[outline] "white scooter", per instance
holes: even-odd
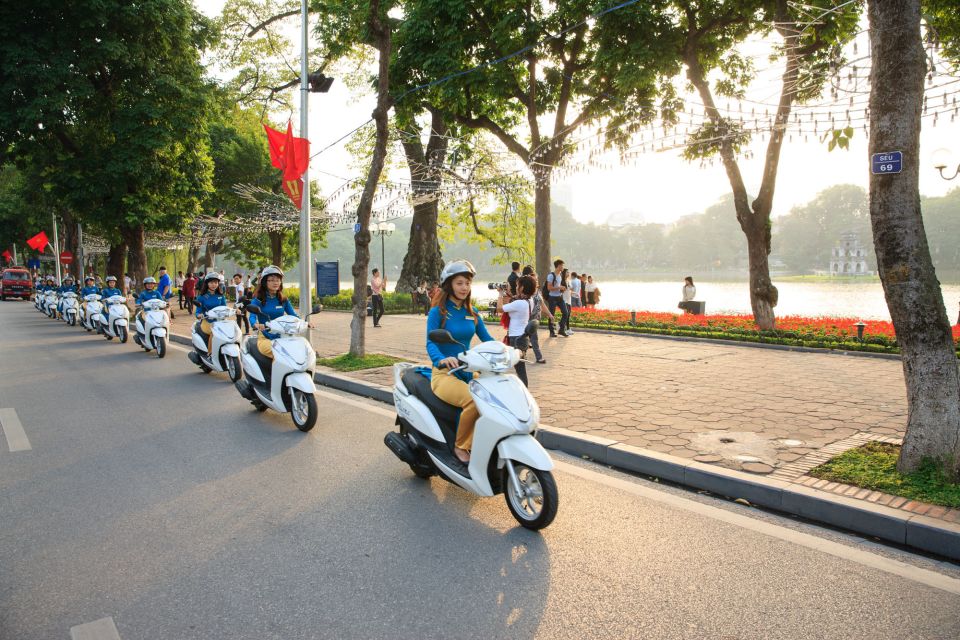
[[[86,304],[86,312],[84,312],[84,306],[80,305],[80,318],[81,324],[88,332],[95,331],[99,332],[99,321],[103,308],[103,304],[99,301],[103,298],[98,294],[89,294],[83,297]]]
[[[57,319],[59,298],[59,293],[55,290],[51,289],[46,292],[44,306],[46,315],[52,319]]]
[[[399,432],[389,432],[383,440],[389,449],[419,477],[428,478],[436,473],[476,495],[488,497],[504,492],[508,509],[523,527],[535,530],[548,526],[554,519],[558,506],[558,490],[551,471],[555,467],[548,453],[533,436],[540,417],[539,407],[525,386],[515,375],[508,373],[521,357],[519,351],[500,342],[481,342],[457,357],[462,364],[442,375],[451,375],[460,369],[479,374],[467,384],[481,417],[477,421],[469,464],[463,464],[453,453],[460,409],[441,401],[432,391],[430,381],[422,370],[409,363],[394,364],[394,395]],[[458,344],[447,330],[439,329],[429,332],[430,341],[439,343]]]
[[[243,371],[240,359],[240,329],[234,320],[237,311],[227,306],[219,306],[212,309],[205,314],[212,328],[211,349],[208,353],[208,339],[200,330],[201,321],[197,321],[192,328],[192,342],[195,349],[187,354],[189,359],[207,374],[211,371],[227,372],[232,382],[236,382],[241,378]]]
[[[130,311],[126,303],[126,297],[122,295],[115,295],[108,297],[105,301],[105,306],[101,311],[98,321],[98,323],[106,340],[111,340],[115,337],[119,338],[121,343],[126,343],[128,338],[128,330]]]
[[[267,323],[267,330],[281,335],[272,341],[273,359],[264,356],[257,348],[257,337],[253,336],[243,343],[241,359],[245,378],[235,383],[240,394],[254,405],[259,412],[269,407],[281,413],[289,412],[296,427],[303,432],[311,430],[315,425],[318,414],[313,376],[316,360],[316,354],[309,341],[302,336],[308,325],[296,316],[285,315]]]
[[[133,340],[146,351],[155,350],[159,358],[163,358],[166,354],[167,344],[167,338],[169,330],[169,318],[165,310],[168,305],[166,301],[159,299],[152,299],[142,302],[143,318],[138,315],[136,321],[136,333]]]
[[[70,290],[62,294],[62,305],[61,316],[64,321],[71,326],[75,326],[78,318],[79,312],[78,295]]]

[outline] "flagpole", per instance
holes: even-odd
[[[310,255],[312,247],[310,217],[311,213],[310,202],[310,193],[309,168],[303,172],[303,188],[301,196],[300,235],[300,314],[305,320],[312,310],[311,275],[312,260]],[[308,98],[309,94],[308,77],[308,11],[307,0],[301,0],[302,14],[302,35],[301,82],[300,137],[308,140]]]
[[[15,242],[12,247],[13,249],[13,261],[14,265],[18,264],[17,248]]]
[[[57,224],[55,214],[52,210],[51,214],[53,229],[53,244],[52,248],[54,253],[55,271],[56,278],[58,285],[62,284],[61,275],[61,269],[59,251],[59,246]]]

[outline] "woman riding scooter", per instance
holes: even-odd
[[[494,340],[487,330],[478,310],[471,305],[471,287],[476,271],[471,263],[465,260],[456,260],[447,264],[441,274],[441,291],[427,317],[427,336],[432,330],[446,329],[459,344],[439,344],[427,339],[426,348],[433,365],[431,388],[436,396],[448,404],[461,408],[454,453],[461,462],[469,463],[474,430],[479,414],[467,385],[471,375],[461,371],[449,376],[444,369],[453,369],[460,365],[456,355],[469,349],[475,335],[485,342]]]
[[[144,319],[142,308],[139,308],[145,301],[155,299],[161,300],[163,299],[160,293],[157,289],[157,280],[153,277],[146,277],[143,281],[143,289],[137,297],[135,302],[139,309],[137,318],[143,325]]]
[[[108,274],[105,281],[105,288],[100,293],[103,299],[105,300],[110,297],[117,295],[123,295],[123,293],[117,286],[117,277]]]
[[[80,297],[83,302],[81,302],[83,317],[86,318],[88,313],[88,304],[84,299],[87,295],[96,294],[100,294],[100,289],[95,284],[96,281],[93,275],[87,275],[84,280],[84,286],[80,291]]]
[[[62,319],[63,313],[63,302],[62,295],[69,292],[72,293],[77,293],[77,289],[74,283],[72,275],[67,274],[62,281],[62,285],[57,290],[61,297],[57,309],[58,314]]]
[[[273,359],[272,341],[280,336],[267,330],[266,323],[285,315],[299,317],[288,300],[284,298],[282,291],[283,281],[283,271],[276,266],[270,265],[261,272],[257,289],[253,298],[247,306],[247,310],[255,317],[254,328],[260,331],[256,345],[260,353],[269,358]]]
[[[212,330],[211,326],[206,318],[206,312],[220,306],[226,306],[226,300],[220,290],[221,282],[221,278],[219,274],[214,271],[205,276],[202,287],[200,296],[195,299],[195,315],[200,321],[200,332],[206,337],[208,354],[211,350]]]

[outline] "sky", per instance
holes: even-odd
[[[572,206],[574,217],[581,222],[603,223],[612,219],[625,221],[624,211],[632,212],[629,221],[670,223],[685,215],[702,211],[730,192],[729,182],[719,160],[705,167],[683,160],[678,150],[644,153],[625,166],[603,169],[592,167],[553,182],[555,199]],[[772,215],[784,215],[792,208],[812,200],[818,192],[834,184],[849,183],[867,188],[870,172],[866,132],[857,127],[848,150],[827,151],[827,145],[811,134],[806,144],[796,135],[783,145]],[[342,81],[337,80],[328,94],[310,94],[309,136],[313,154],[321,150],[369,119],[376,99],[373,95],[354,95]],[[945,148],[951,151],[953,163],[960,163],[960,117],[940,116],[935,127],[930,118],[924,118],[921,139],[920,191],[924,196],[939,196],[960,185],[960,177],[951,182],[942,179],[932,165],[932,152]],[[352,160],[342,141],[312,159],[311,179],[327,195],[342,184],[344,178],[357,178],[361,172],[350,168]],[[766,44],[760,41],[748,44],[749,54],[758,60],[758,77],[747,93],[747,103],[775,103],[778,96],[779,68],[766,68]],[[748,190],[753,196],[759,191],[767,142],[756,139],[749,147],[753,157],[739,163]],[[208,16],[216,16],[222,8],[224,0],[194,0],[197,7]],[[861,58],[867,49],[865,34],[858,38]],[[866,102],[866,93],[854,96],[858,104]],[[299,130],[299,114],[293,114],[294,129]],[[290,19],[291,29],[299,30],[299,20]],[[957,90],[945,84],[945,93]],[[612,155],[610,164],[618,164]],[[940,77],[937,82],[951,82]]]

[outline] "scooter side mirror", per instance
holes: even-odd
[[[429,332],[428,337],[429,340],[436,343],[458,344],[449,331],[442,329],[436,329]]]

